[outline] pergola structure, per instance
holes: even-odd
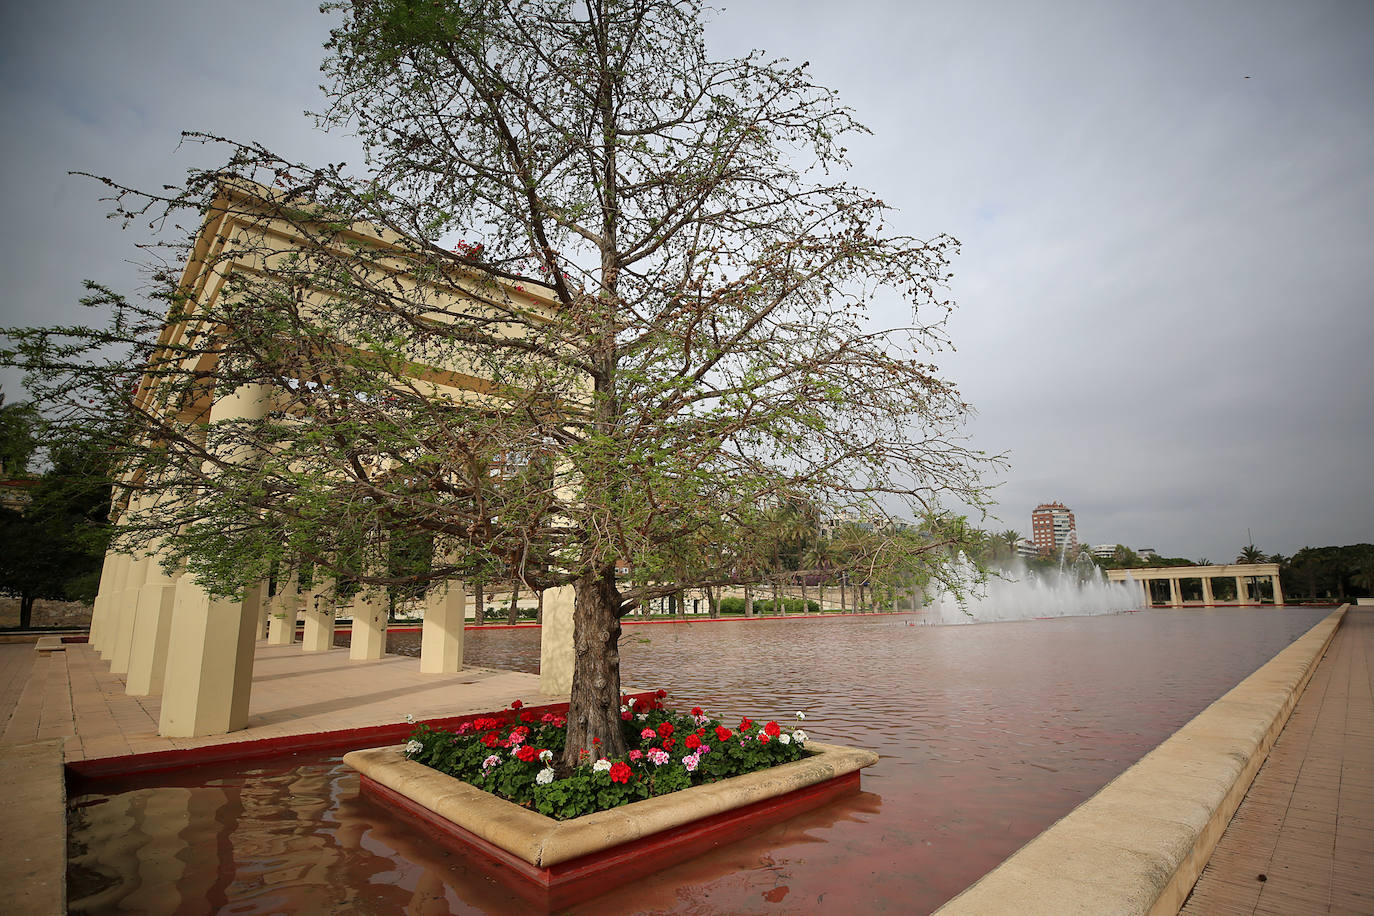
[[[1168,582],[1169,598],[1164,606],[1211,606],[1220,604],[1254,606],[1265,604],[1280,605],[1284,604],[1280,584],[1278,563],[1197,566],[1157,567],[1107,570],[1107,576],[1112,581],[1134,582],[1142,586],[1146,606],[1155,606],[1151,583]],[[1265,595],[1263,586],[1267,580],[1270,594]]]
[[[292,645],[299,617],[304,616],[303,653],[332,650],[337,606],[333,581],[319,576],[313,587],[302,589],[296,570],[280,570],[273,596],[265,581],[247,589],[241,601],[212,596],[190,573],[167,571],[162,547],[155,539],[133,554],[110,551],[105,558],[89,640],[114,673],[125,675],[128,695],[161,695],[159,734],[172,738],[229,733],[247,724],[255,642],[265,638],[270,645]],[[226,284],[236,272],[259,272],[265,258],[290,257],[308,246],[299,224],[273,215],[280,211],[266,206],[276,193],[246,181],[226,181],[205,219],[181,278],[181,291],[197,306],[226,294]],[[425,599],[420,670],[427,673],[452,673],[461,669],[468,594],[460,581],[431,585]],[[572,587],[545,591],[541,657],[541,691],[555,696],[570,692],[573,668]],[[217,395],[209,385],[201,403],[183,405],[176,421],[192,428],[234,419],[262,419],[273,407],[272,392],[257,384]],[[353,599],[349,660],[379,659],[384,654],[388,604],[384,591],[364,590]],[[412,376],[440,397],[480,398],[489,386],[484,378],[462,372],[469,367],[415,365]],[[206,347],[179,347],[189,336],[215,334],[195,318],[198,308],[187,308],[182,319],[167,324],[159,340],[161,354],[196,353],[203,360]],[[397,249],[397,262],[404,262],[400,237],[374,227],[356,226],[338,232],[338,244]],[[500,291],[528,315],[553,308],[555,302],[534,284],[504,285]],[[126,515],[165,497],[140,481],[120,509]],[[398,271],[400,279],[429,297],[460,296],[462,291],[411,278]],[[148,399],[157,381],[146,377],[138,397]]]

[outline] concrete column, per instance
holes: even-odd
[[[253,672],[255,629],[260,611],[260,587],[252,586],[242,600],[212,596],[199,581],[178,583],[170,635],[162,696],[159,733],[166,737],[186,737],[229,733],[247,724]],[[246,464],[256,460],[251,448],[216,442],[213,424],[232,419],[259,420],[270,407],[271,389],[264,385],[245,385],[216,400],[210,410],[209,447],[221,453],[224,459]],[[194,578],[188,573],[182,580]]]
[[[1235,576],[1236,591],[1237,597],[1237,603],[1241,605],[1248,604],[1249,600],[1248,592],[1245,581],[1245,577],[1239,576]]]
[[[285,582],[279,581],[278,590],[272,601],[267,640],[269,645],[290,645],[294,642],[297,616],[299,612],[300,603],[298,571],[293,570]]]
[[[1203,602],[1206,606],[1214,604],[1214,598],[1211,586],[1211,576],[1204,575],[1201,579],[1202,586]]]
[[[331,578],[316,575],[320,582],[310,592],[305,601],[304,610],[303,651],[310,652],[328,651],[333,648],[336,614],[335,581]]]
[[[1271,575],[1273,598],[1275,606],[1279,606],[1284,605],[1280,582],[1280,577],[1277,575]]]
[[[100,641],[113,586],[113,579],[119,555],[108,549],[104,557],[98,593],[93,604],[92,620],[87,641],[94,647],[98,649]]]
[[[466,594],[461,581],[453,580],[431,586],[426,595],[422,629],[420,667],[421,673],[454,673],[461,670],[463,658],[463,642],[466,612]]]
[[[386,592],[370,589],[366,589],[355,598],[349,658],[353,660],[372,660],[381,659],[385,653],[387,618]]]
[[[151,561],[146,555],[131,558],[123,590],[119,602],[119,612],[117,620],[117,629],[113,634],[113,651],[110,658],[110,672],[117,674],[124,674],[128,671],[134,631],[141,593]]]
[[[258,621],[255,627],[255,640],[267,639],[275,596],[269,594],[270,586],[270,580],[265,580],[260,583],[259,599],[259,610]]]
[[[100,642],[97,649],[102,659],[110,660],[114,654],[122,611],[121,605],[133,560],[128,554],[116,554],[114,568],[100,633]]]
[[[546,590],[544,600],[544,617],[541,634],[540,692],[545,695],[568,695],[571,691],[575,659],[574,632],[574,590],[571,585]]]
[[[178,582],[175,610],[172,619],[158,733],[165,737],[192,737],[227,733],[247,726],[257,611],[256,603],[211,596],[187,574]]]
[[[126,681],[126,695],[145,696],[160,693],[163,685],[178,581],[182,576],[169,577],[155,558],[151,563],[145,584],[140,594]]]
[[[1176,577],[1170,577],[1168,580],[1170,588],[1170,603],[1174,606],[1182,606],[1181,594],[1179,586],[1179,579]]]

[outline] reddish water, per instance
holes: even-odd
[[[573,911],[581,913],[682,912],[930,912],[1090,795],[1328,612],[1308,609],[1216,609],[1173,611],[955,627],[909,627],[903,617],[702,623],[628,627],[622,644],[626,685],[667,688],[681,705],[701,704],[718,713],[783,719],[803,709],[808,733],[821,740],[871,747],[883,758],[863,775],[864,792],[609,893]],[[253,769],[199,768],[139,781],[106,781],[72,786],[70,899],[72,912],[392,913],[519,912],[525,909],[496,882],[440,850],[398,818],[358,795],[356,777],[335,759],[300,757]],[[466,658],[469,664],[528,668],[537,654],[537,630],[470,631]]]

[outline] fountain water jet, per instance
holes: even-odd
[[[980,582],[972,564],[961,554],[951,563],[950,576],[963,594],[961,598],[949,589],[941,589],[919,613],[922,624],[945,625],[1123,613],[1143,608],[1140,587],[1133,581],[1111,583],[1094,563],[1082,568],[1077,561],[1065,568],[1040,572],[1032,572],[1017,558],[1011,568]]]

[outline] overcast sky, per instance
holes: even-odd
[[[949,327],[957,351],[937,360],[979,412],[969,431],[977,448],[1009,455],[993,527],[1030,531],[1030,510],[1041,501],[1061,500],[1075,511],[1081,539],[1158,548],[1164,554],[1227,561],[1252,537],[1266,552],[1374,540],[1374,30],[1374,2],[1211,2],[787,2],[722,3],[707,31],[713,56],[735,56],[755,47],[811,65],[817,81],[835,88],[875,134],[852,143],[853,179],[899,209],[896,230],[925,237],[948,232],[963,243],[952,291],[960,306]],[[0,4],[0,266],[3,325],[75,321],[83,277],[136,291],[139,231],[120,231],[92,182],[65,173],[83,169],[154,189],[218,158],[203,148],[178,148],[180,130],[193,129],[261,141],[290,159],[361,162],[350,138],[319,133],[303,112],[321,107],[319,59],[328,24],[314,0],[262,2],[46,2]],[[899,325],[905,314],[896,306],[877,320]],[[6,397],[19,395],[16,377],[3,375]]]

